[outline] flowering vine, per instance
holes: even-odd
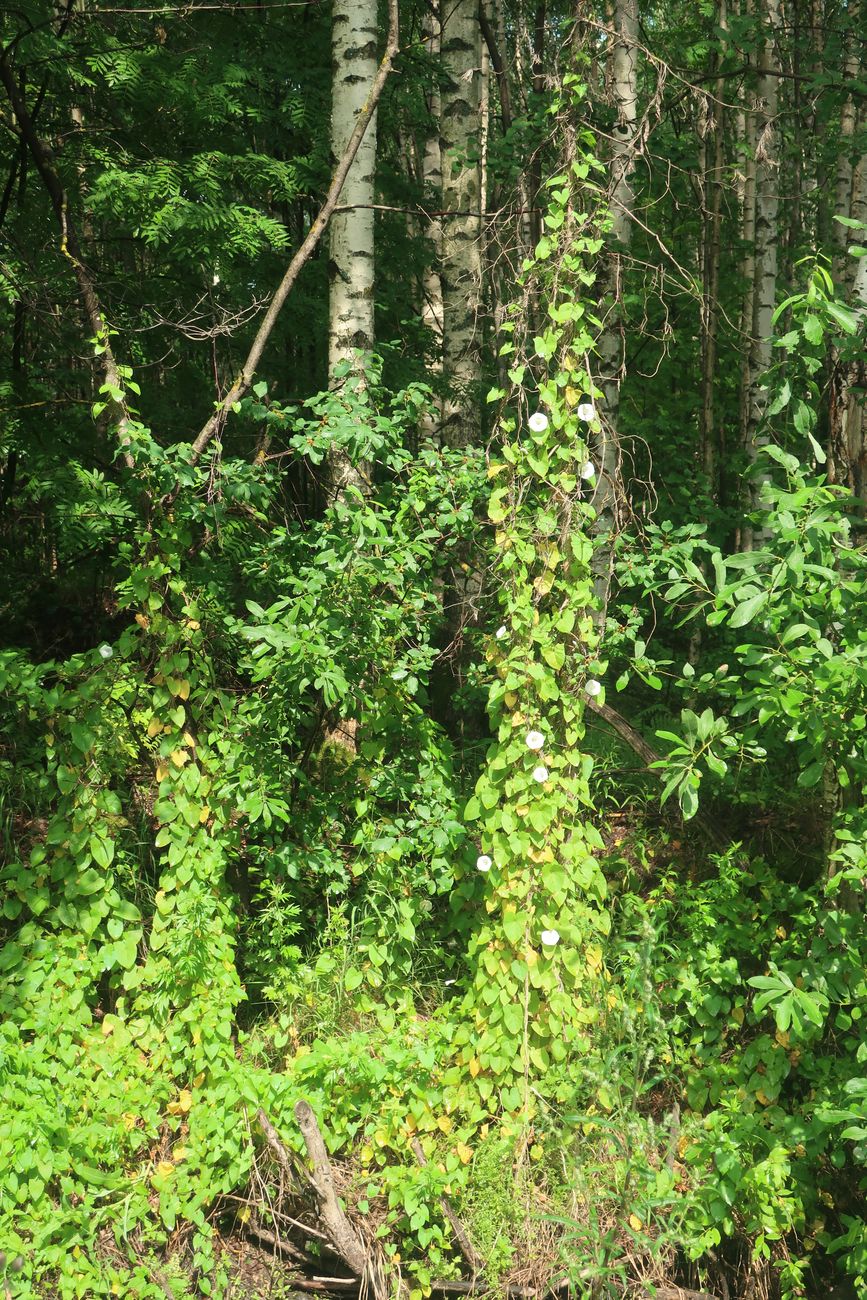
[[[470,942],[473,978],[458,1045],[484,1099],[497,1095],[506,1112],[531,1114],[537,1095],[568,1097],[571,1084],[567,1067],[598,1014],[603,940],[609,929],[605,880],[595,854],[603,842],[590,818],[592,759],[582,750],[585,699],[604,696],[595,624],[590,529],[597,470],[589,456],[588,437],[598,416],[588,358],[594,348],[594,320],[587,296],[595,278],[587,263],[599,252],[605,215],[593,210],[593,136],[578,137],[567,121],[570,158],[566,171],[550,181],[545,234],[525,268],[526,297],[547,303],[545,329],[530,341],[522,338],[523,307],[515,305],[499,355],[509,358],[511,390],[496,390],[492,397],[501,401],[499,455],[488,471],[495,484],[489,503],[502,622],[492,636],[486,655],[494,674],[488,706],[497,736],[464,814],[477,835],[479,871],[461,885],[469,901],[481,898],[486,915]],[[573,103],[585,93],[575,78],[566,91]],[[537,409],[527,414],[528,394],[534,390]],[[555,107],[567,117],[571,103]]]

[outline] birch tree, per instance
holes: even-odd
[[[341,198],[341,210],[333,215],[330,230],[329,343],[328,355],[330,375],[341,362],[352,362],[357,350],[369,351],[374,345],[374,186],[377,140],[375,115],[371,120],[346,179]],[[343,155],[358,117],[364,107],[377,73],[377,0],[334,0],[332,23],[333,82],[331,124],[331,151],[336,160]],[[329,459],[332,491],[341,491],[348,486],[363,486],[364,476],[360,467],[353,466],[344,454],[336,452]]]
[[[481,182],[478,137],[482,77],[481,32],[477,0],[448,0],[441,13],[441,49],[443,76],[441,114],[442,207],[444,211],[441,261],[443,364],[452,390],[443,412],[443,438],[454,447],[478,442],[481,430],[480,366],[481,350],[480,317],[482,273],[481,218],[480,204]]]

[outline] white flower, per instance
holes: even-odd
[[[580,473],[581,480],[589,480],[596,477],[596,468],[592,461],[587,461],[581,466]]]
[[[539,783],[543,783],[547,780],[549,775],[547,767],[543,765],[538,765],[534,770],[532,775],[535,781]]]
[[[530,416],[528,422],[530,429],[537,433],[543,433],[548,427],[548,418],[543,412],[537,411]]]
[[[507,634],[507,629],[505,625],[501,625],[497,630],[494,637],[498,640],[502,640]]]
[[[105,661],[112,657],[114,652],[112,647],[106,643],[103,643],[99,648],[98,653]]]
[[[543,945],[550,947],[556,946],[560,938],[559,932],[555,929],[543,931],[540,936]]]
[[[457,983],[456,979],[448,979],[444,981],[444,985],[448,987]]]
[[[526,745],[532,751],[539,751],[544,747],[545,741],[544,734],[536,730],[530,730],[526,736]]]
[[[589,679],[585,684],[584,689],[586,694],[592,698],[598,697],[601,693],[602,689],[601,683],[595,679]]]
[[[596,417],[596,412],[592,401],[588,399],[581,402],[578,406],[576,412],[579,419],[586,422],[592,422]]]
[[[478,856],[476,864],[478,870],[482,872],[488,872],[493,865],[491,857],[485,854],[482,854]]]

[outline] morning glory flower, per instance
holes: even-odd
[[[507,629],[505,625],[501,625],[497,630],[494,637],[498,640],[502,640],[507,634]]]
[[[587,461],[581,466],[580,473],[581,480],[590,480],[596,476],[596,468],[592,461]]]
[[[534,770],[532,775],[535,781],[539,783],[543,783],[547,780],[549,775],[547,767],[543,765],[538,765]]]
[[[586,694],[592,698],[598,697],[601,693],[602,689],[601,683],[595,679],[589,679],[585,684],[584,689]]]
[[[554,947],[559,941],[560,937],[559,932],[555,929],[546,930],[541,933],[541,942],[547,947]]]
[[[545,741],[544,734],[536,730],[530,730],[526,736],[526,745],[532,751],[538,751],[543,748]]]
[[[578,406],[576,412],[579,419],[586,422],[592,422],[596,417],[596,412],[593,402],[589,399],[584,399]]]
[[[476,863],[477,869],[482,872],[488,872],[493,865],[491,857],[485,854],[482,854],[478,856]]]
[[[528,424],[531,430],[537,433],[543,433],[548,427],[548,417],[542,412],[538,411],[529,416]]]
[[[104,643],[99,647],[98,652],[102,659],[107,660],[113,657],[114,652],[112,647],[106,643]]]

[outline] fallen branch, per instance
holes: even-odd
[[[351,1270],[361,1278],[368,1271],[368,1253],[349,1222],[336,1194],[329,1157],[313,1110],[305,1100],[299,1100],[295,1106],[295,1116],[312,1165],[310,1181],[319,1204],[319,1210],[332,1243],[341,1257]],[[279,1142],[273,1127],[272,1132]]]
[[[220,434],[230,411],[250,390],[256,370],[281,310],[299,274],[317,246],[336,207],[348,174],[373,115],[398,51],[398,35],[399,29],[398,0],[389,0],[389,26],[384,53],[363,109],[359,115],[345,151],[333,175],[325,200],[306,237],[291,261],[269,305],[243,366],[224,399],[202,428],[192,445],[190,460],[195,465],[211,441]]]
[[[474,1247],[465,1227],[455,1212],[448,1199],[444,1194],[440,1199],[440,1206],[443,1214],[450,1226],[463,1256],[475,1275],[484,1272],[485,1262]],[[428,1165],[418,1137],[412,1137],[411,1142],[412,1149],[421,1167]]]
[[[300,1249],[263,1226],[255,1223],[246,1223],[245,1228],[245,1234],[269,1246],[278,1254],[292,1260],[297,1264],[309,1264],[309,1257]]]
[[[647,1291],[648,1300],[718,1300],[712,1294],[702,1291],[696,1291],[675,1286],[660,1285],[655,1287],[653,1291]]]

